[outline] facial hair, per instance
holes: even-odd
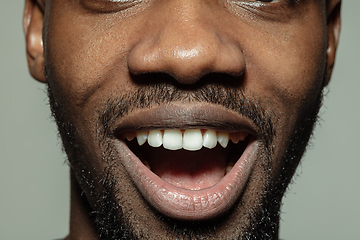
[[[91,211],[90,212],[101,239],[107,240],[118,239],[151,239],[151,236],[132,225],[127,212],[123,211],[122,206],[117,203],[119,195],[117,184],[110,171],[113,153],[106,138],[114,121],[137,109],[148,108],[158,104],[169,103],[174,101],[205,102],[219,105],[237,112],[250,119],[256,125],[264,147],[262,152],[263,174],[266,183],[261,196],[261,202],[252,209],[248,209],[250,224],[236,236],[225,236],[226,239],[272,239],[278,235],[279,213],[282,197],[305,150],[313,129],[322,100],[322,93],[319,94],[315,103],[303,109],[301,116],[298,120],[283,158],[283,168],[278,179],[271,179],[271,169],[269,165],[272,161],[271,156],[273,151],[272,143],[276,133],[276,116],[271,114],[262,107],[261,101],[253,98],[245,97],[242,88],[217,84],[205,84],[198,87],[194,90],[184,89],[169,82],[160,82],[142,86],[135,92],[117,93],[112,97],[104,100],[97,112],[99,116],[98,124],[100,133],[99,145],[103,146],[103,161],[109,162],[110,166],[105,170],[101,179],[103,188],[100,194],[94,187],[94,181],[100,181],[88,173],[83,159],[92,159],[86,155],[86,149],[72,120],[67,115],[67,105],[55,100],[50,83],[48,90],[51,110],[58,127],[71,168],[81,187],[87,190],[93,199],[89,199]],[[181,222],[156,213],[166,226],[167,231],[171,233],[174,239],[220,239],[212,234],[216,231],[216,226],[220,224],[226,216],[221,216],[213,220],[200,222]],[[236,204],[242,205],[241,196]]]

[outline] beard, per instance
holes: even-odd
[[[50,82],[48,86],[48,92],[51,110],[58,127],[59,131],[72,173],[86,196],[88,202],[89,213],[94,222],[101,239],[150,239],[154,238],[131,222],[131,213],[124,210],[120,200],[125,198],[119,189],[119,184],[114,176],[113,169],[120,166],[114,160],[115,153],[108,138],[110,134],[110,128],[116,120],[137,109],[148,108],[156,105],[175,101],[190,102],[205,102],[219,105],[232,110],[248,118],[256,125],[263,144],[261,157],[262,180],[264,185],[259,196],[259,201],[245,212],[249,221],[245,226],[238,226],[238,230],[221,237],[225,239],[274,239],[278,234],[281,200],[290,181],[305,150],[312,133],[322,101],[322,92],[319,92],[314,104],[305,104],[304,108],[299,110],[299,116],[293,129],[281,161],[281,171],[275,180],[272,176],[272,169],[270,165],[273,161],[273,142],[277,131],[276,124],[278,120],[276,114],[271,114],[261,101],[244,96],[243,90],[237,87],[210,83],[196,87],[192,90],[180,87],[170,83],[162,82],[140,86],[136,92],[115,93],[114,97],[106,98],[96,111],[98,115],[98,143],[102,150],[102,160],[109,164],[102,173],[100,177],[93,177],[86,162],[95,157],[89,155],[87,149],[72,119],[68,114],[69,110],[66,101],[56,101]],[[163,223],[167,235],[174,239],[222,239],[215,235],[217,229],[225,220],[228,216],[224,215],[212,220],[196,222],[185,222],[169,218],[152,209],[157,218]],[[246,205],[241,195],[235,205],[240,206]],[[101,181],[101,191],[94,186]]]

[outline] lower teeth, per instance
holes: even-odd
[[[233,167],[235,163],[231,161],[228,163],[228,165],[226,169],[226,175],[229,171],[230,172]]]
[[[142,161],[145,166],[150,170],[151,170],[151,169],[150,165],[148,161],[144,160],[145,161]]]

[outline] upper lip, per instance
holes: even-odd
[[[127,131],[151,130],[156,129],[190,129],[195,128],[210,129],[233,132],[242,131],[247,131],[256,138],[259,132],[258,128],[250,119],[246,118],[235,112],[218,105],[204,103],[194,104],[188,104],[173,103],[169,104],[165,104],[150,108],[139,109],[117,120],[114,127],[113,132],[116,137],[121,133]]]

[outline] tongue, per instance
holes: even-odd
[[[165,181],[175,186],[186,189],[197,190],[207,188],[212,186],[219,182],[226,173],[226,169],[228,157],[228,151],[220,147],[217,147],[211,150],[204,148],[198,151],[191,151],[181,150],[173,151],[167,150],[161,147],[159,148],[153,148],[149,147],[144,155],[146,156],[146,160],[148,161],[152,171]]]

